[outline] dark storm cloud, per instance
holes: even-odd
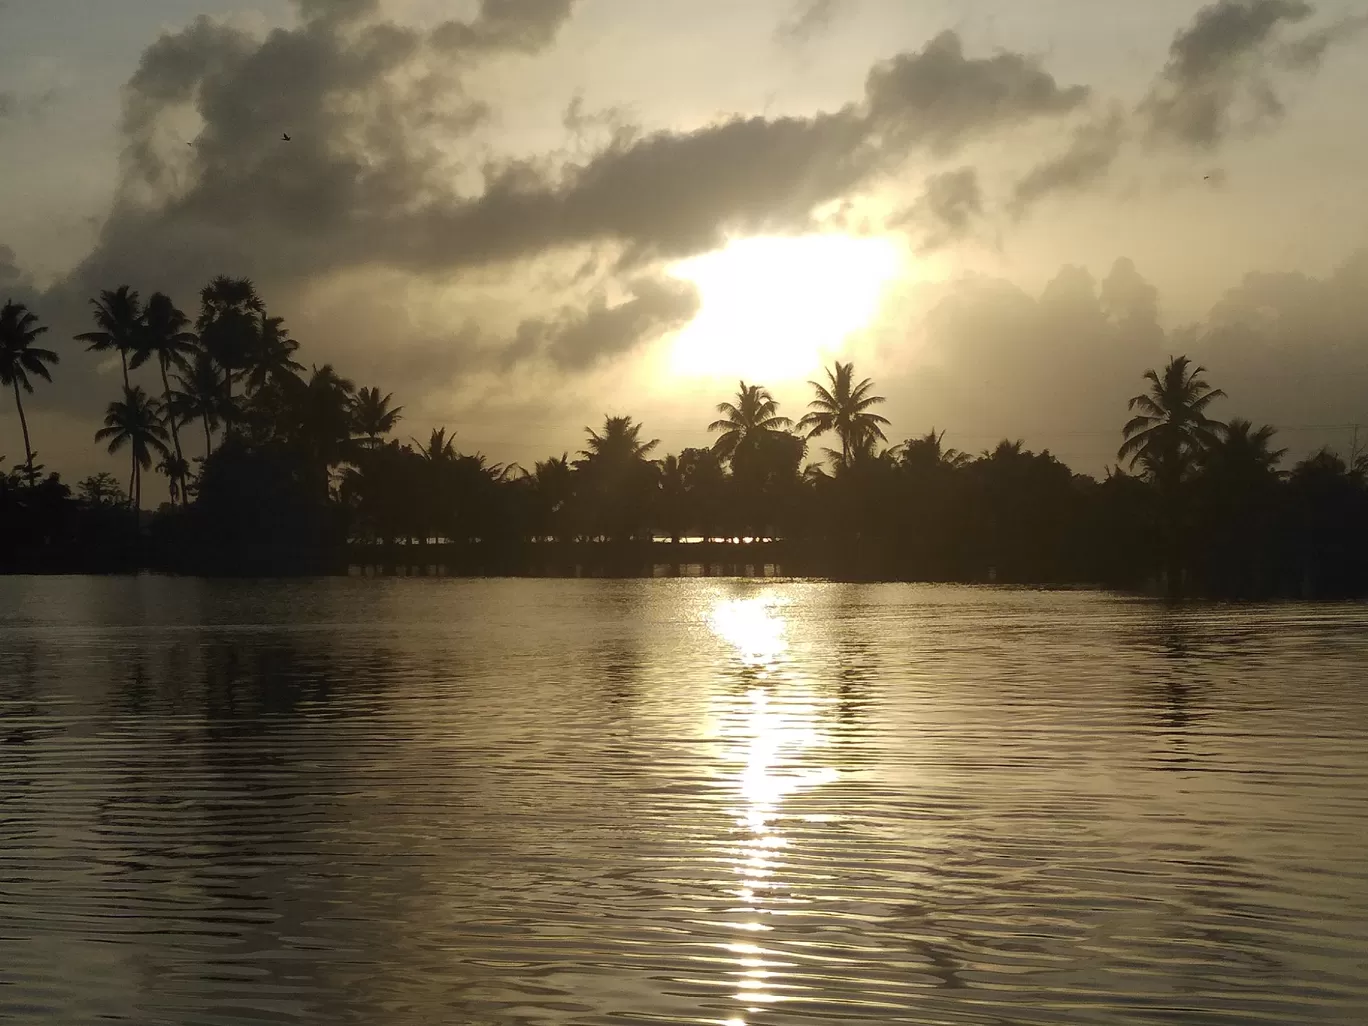
[[[1274,77],[1277,70],[1313,71],[1330,45],[1348,35],[1354,22],[1342,22],[1297,38],[1287,38],[1288,30],[1312,17],[1314,8],[1303,0],[1222,0],[1201,9],[1190,26],[1174,37],[1165,69],[1137,111],[1149,136],[1193,147],[1213,147],[1235,130],[1257,127],[1281,116],[1285,108]]]
[[[775,41],[784,45],[803,45],[830,29],[837,18],[850,11],[854,5],[852,0],[793,0],[790,10],[775,30]]]

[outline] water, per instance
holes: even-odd
[[[895,1022],[954,1024],[1368,1022],[1368,612],[1356,606],[1182,609],[1092,594],[754,581],[334,580],[286,584],[146,579],[0,580],[0,1020],[7,1023],[728,1024]]]

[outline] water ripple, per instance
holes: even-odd
[[[790,582],[339,580],[266,584],[133,578],[0,581],[0,1021],[181,1023],[764,1024],[853,1022],[966,1024],[1353,1023],[1368,1021],[1368,702],[1368,613],[1356,606],[1166,607],[1096,594]]]

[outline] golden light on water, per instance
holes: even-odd
[[[771,593],[751,598],[718,601],[708,619],[714,633],[731,645],[747,678],[760,682],[743,693],[719,696],[716,723],[725,746],[726,777],[737,800],[731,808],[735,829],[728,856],[735,882],[731,892],[738,901],[733,927],[756,938],[726,945],[735,968],[729,974],[736,988],[733,998],[750,1012],[782,998],[772,984],[772,974],[783,953],[775,944],[766,945],[763,938],[775,929],[775,910],[781,899],[786,913],[796,909],[794,881],[785,879],[784,854],[790,843],[782,828],[782,803],[794,793],[839,779],[836,768],[813,764],[827,740],[819,725],[820,703],[807,687],[785,674],[784,661],[789,649],[789,626],[781,612],[787,603]],[[726,1026],[747,1026],[745,1016],[725,1020]]]
[[[886,285],[903,271],[904,255],[899,245],[889,238],[859,238],[842,235],[815,235],[789,238],[763,237],[733,240],[720,250],[681,262],[672,269],[674,275],[697,285],[702,305],[694,320],[678,334],[669,367],[674,374],[692,377],[743,378],[771,382],[809,377],[831,354],[840,353],[847,336],[872,324]]]

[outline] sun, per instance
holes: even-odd
[[[669,363],[672,374],[689,377],[740,378],[770,382],[808,377],[830,354],[839,353],[847,336],[871,324],[886,285],[904,269],[904,251],[893,239],[824,234],[795,237],[760,237],[732,240],[722,249],[681,262],[670,269],[673,276],[695,283],[702,301],[697,316],[677,335]]]

